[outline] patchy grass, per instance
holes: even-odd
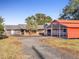
[[[71,56],[75,59],[79,59],[79,40],[75,39],[69,40],[71,39],[67,40],[57,38],[53,38],[51,39],[47,39],[41,40],[41,42],[40,43],[44,45],[47,45],[51,47],[55,47],[56,49],[62,53],[64,54],[62,56],[70,55]]]
[[[1,40],[0,41],[0,59],[23,59],[27,56],[25,54],[24,56],[21,50],[21,44],[17,39],[16,37],[9,37],[9,38]]]
[[[57,37],[56,39],[54,38],[51,39],[41,40],[42,43],[45,44],[49,45],[53,47],[61,48],[74,50],[77,51],[79,51],[79,40],[75,39],[74,41],[74,39],[70,40],[65,40],[63,39],[64,40],[60,39],[59,41]]]

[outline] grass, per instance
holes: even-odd
[[[60,41],[57,37],[56,39],[54,38],[50,39],[42,40],[41,42],[44,44],[50,45],[50,46],[59,48],[70,49],[75,51],[79,51],[79,40],[75,39],[74,41],[74,39],[70,40],[71,39],[67,40],[62,39],[64,40],[60,39]]]
[[[0,59],[24,59],[25,55],[24,56],[21,50],[21,43],[16,39],[18,38],[13,37],[9,37],[9,38],[1,40],[0,41]]]
[[[70,55],[71,56],[75,59],[79,59],[79,40],[78,39],[74,39],[70,40],[71,39],[67,40],[58,38],[53,38],[51,39],[47,39],[43,40],[42,39],[40,43],[44,45],[47,45],[51,47],[55,47],[56,49],[62,53],[64,54],[62,56]]]

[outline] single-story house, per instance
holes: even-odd
[[[27,30],[27,28],[26,24],[20,24],[18,25],[5,25],[4,28],[5,34],[9,36],[12,35],[24,35],[28,36],[29,34],[29,30]],[[40,35],[40,33],[44,33],[44,29],[43,25],[38,25],[38,27],[36,31],[34,29],[31,34],[32,35]]]
[[[53,21],[52,21],[49,28],[47,28],[47,31],[50,27],[50,31],[51,33],[50,32],[51,35],[52,36],[56,36],[66,38],[79,38],[79,20],[55,20]],[[48,34],[48,33],[47,32],[47,34]]]
[[[4,28],[5,34],[9,36],[10,35],[22,35],[20,34],[24,35],[25,34],[26,26],[24,24],[21,24],[17,25],[5,25]]]

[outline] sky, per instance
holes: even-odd
[[[43,13],[47,15],[47,16],[51,16],[53,20],[54,19],[57,19],[58,18],[60,13],[62,13],[62,9],[68,4],[68,0],[0,0],[0,16],[2,16],[4,18],[5,22],[5,24],[12,25],[20,24],[24,24],[25,23],[25,19],[29,16],[34,15],[37,13]]]

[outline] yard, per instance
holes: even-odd
[[[51,46],[62,48],[66,48],[71,49],[78,51],[79,51],[79,40],[73,40],[75,39],[69,40],[64,40],[60,39],[62,40],[54,39],[46,39],[48,40],[43,40],[41,41],[45,44],[47,44]]]
[[[77,39],[69,39],[65,40],[67,39],[63,39],[59,38],[61,39],[57,38],[53,38],[51,39],[47,39],[41,40],[41,43],[44,44],[49,45],[47,46],[55,47],[62,52],[64,52],[68,54],[71,54],[78,57],[79,53],[79,40]]]
[[[41,52],[43,50],[40,49],[42,46],[42,49],[44,49],[45,52],[43,52],[44,54],[49,53],[47,54],[50,58],[50,55],[52,58],[52,55],[55,55],[55,57],[59,56],[63,59],[72,59],[72,58],[69,57],[73,57],[73,59],[77,59],[79,59],[78,54],[79,56],[79,40],[77,39],[68,39],[70,40],[58,38],[52,37],[20,37],[22,38],[16,37],[9,37],[9,38],[1,40],[0,41],[0,59],[26,59],[31,58],[32,59],[33,57],[37,59],[39,59],[40,58],[36,52],[32,49],[33,46],[36,47],[38,46],[39,48]],[[46,50],[45,48],[46,46]],[[20,40],[17,40],[18,39]]]
[[[23,55],[22,51],[21,50],[21,44],[17,39],[16,37],[8,37],[10,38],[0,40],[0,59],[23,59],[29,56],[26,55]]]

